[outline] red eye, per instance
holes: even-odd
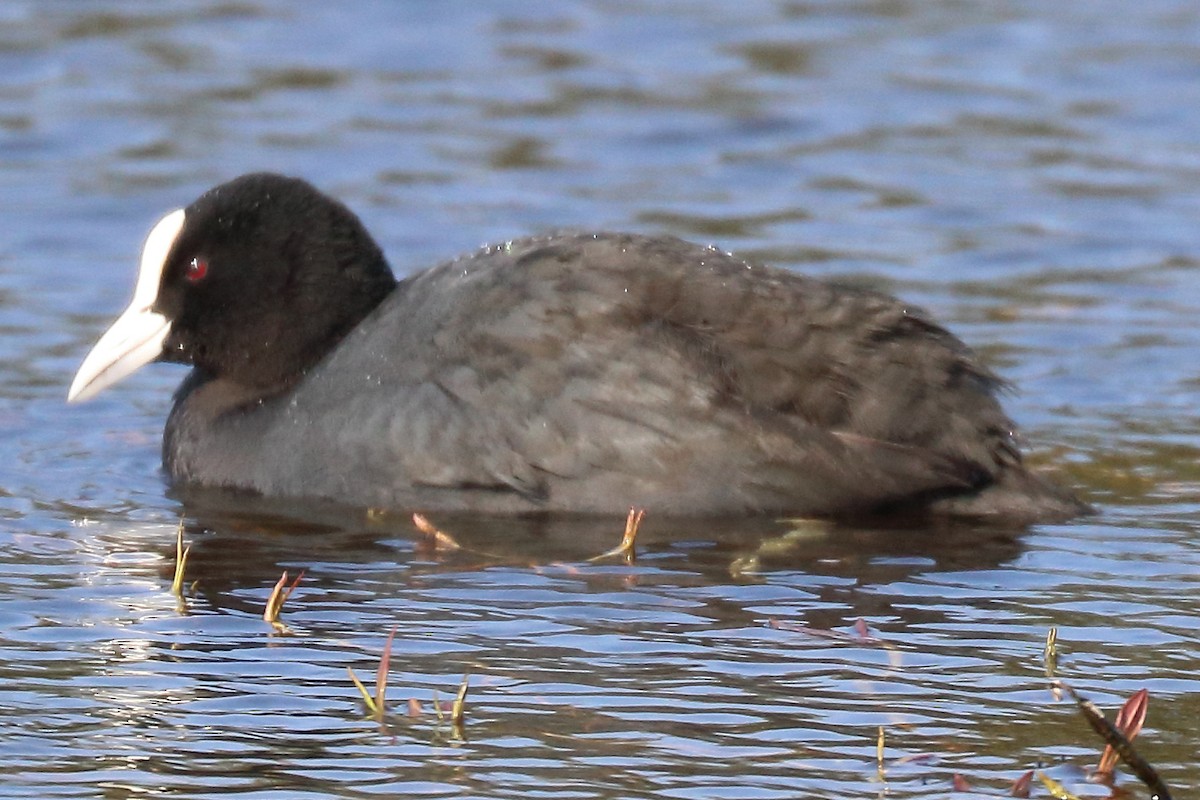
[[[192,259],[186,268],[185,275],[186,280],[191,283],[197,283],[204,279],[208,270],[208,264],[205,259],[197,257]]]

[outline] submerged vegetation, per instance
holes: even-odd
[[[382,723],[388,718],[388,709],[386,698],[393,645],[397,629],[393,627],[385,642],[376,671],[376,683],[374,695],[370,692],[349,666],[347,672],[352,682],[358,690],[364,706],[373,720]],[[445,704],[439,700],[436,691],[432,694],[432,704],[438,723],[449,721],[454,738],[462,739],[464,735],[466,701],[469,685],[469,674],[464,674],[453,703]],[[409,697],[406,704],[406,716],[410,718],[420,718],[423,714],[423,709],[418,699]]]
[[[184,580],[187,560],[190,554],[190,544],[185,546],[183,537],[184,529],[184,522],[181,518],[176,531],[176,554],[173,578],[170,591],[176,599],[177,607],[181,613],[186,611],[186,601],[184,595]]]
[[[304,576],[304,570],[300,571],[289,587],[287,583],[289,573],[285,570],[273,588],[267,600],[263,614],[263,620],[269,623],[279,632],[287,632],[290,630],[279,619],[283,606]]]
[[[376,689],[373,696],[349,666],[346,671],[354,684],[359,691],[364,704],[372,717],[378,720],[383,720],[386,710],[386,695],[392,647],[397,628],[393,627],[385,643],[376,672]]]
[[[1118,785],[1116,767],[1121,762],[1152,792],[1151,800],[1171,800],[1171,793],[1151,764],[1131,744],[1142,729],[1148,713],[1149,691],[1143,688],[1128,698],[1111,723],[1100,709],[1059,677],[1059,640],[1057,628],[1049,628],[1043,648],[1043,668],[1054,701],[1071,697],[1088,726],[1104,744],[1096,766],[1082,769],[1088,784],[1108,786],[1113,797],[1129,795]],[[824,629],[770,617],[765,624],[773,630],[858,646],[879,647],[887,652],[890,670],[904,669],[903,648],[875,634],[864,619],[857,619],[847,631]],[[1049,796],[1061,800],[1078,800],[1072,787],[1050,775],[1041,764],[1014,778],[1008,786],[985,792],[960,773],[949,775],[949,788],[955,792],[988,793],[1014,797],[1033,797],[1035,777]],[[377,663],[374,693],[369,690],[349,666],[345,669],[371,719],[382,724],[390,718],[387,695],[394,643],[398,626],[391,627]],[[470,673],[464,674],[453,701],[443,702],[433,690],[431,704],[438,725],[449,724],[453,741],[465,740],[466,702],[470,684]],[[280,619],[283,607],[305,575],[302,569],[289,584],[287,570],[282,573],[268,595],[262,616],[278,633],[292,632]],[[412,520],[425,545],[437,554],[473,553],[452,536],[420,514],[414,514]],[[591,562],[618,558],[631,565],[636,558],[636,538],[646,511],[630,508],[620,544],[586,561]],[[891,767],[935,760],[932,754],[908,754],[889,761],[887,757],[887,727],[877,726],[874,770],[876,782],[886,785]],[[182,519],[176,531],[174,574],[170,589],[180,613],[188,613],[184,579],[191,547],[185,543]],[[761,543],[752,555],[737,560],[757,566],[759,554],[794,545],[795,537],[808,535],[803,528],[773,542]],[[416,720],[425,716],[424,706],[414,697],[406,699],[403,717]],[[749,574],[735,568],[734,574]]]
[[[612,558],[621,558],[628,564],[632,564],[636,559],[636,539],[642,521],[645,515],[645,510],[631,507],[628,513],[624,533],[621,541],[616,547],[590,559],[592,562]]]
[[[1071,686],[1053,677],[1057,664],[1057,630],[1052,628],[1047,636],[1044,652],[1044,663],[1053,696],[1056,701],[1066,694],[1075,701],[1085,720],[1105,744],[1097,766],[1086,773],[1088,782],[1106,785],[1117,792],[1114,769],[1119,759],[1152,791],[1152,800],[1171,800],[1170,792],[1153,767],[1136,751],[1131,742],[1141,730],[1147,714],[1149,694],[1147,689],[1138,690],[1124,703],[1114,723],[1110,723],[1095,704],[1079,695]],[[855,622],[850,633],[818,629],[771,619],[767,622],[771,628],[853,644],[879,646],[888,649],[890,666],[894,669],[901,668],[900,650],[871,633],[866,622],[860,618]],[[1061,783],[1041,770],[1030,769],[1013,781],[1006,794],[1013,797],[1030,797],[1032,780],[1035,776],[1053,797],[1059,800],[1078,800],[1077,796]],[[888,769],[885,754],[885,727],[878,728],[876,751],[876,772],[878,781],[885,783]],[[963,774],[955,773],[951,779],[953,791],[978,791]],[[902,756],[897,763],[918,760],[921,756]]]

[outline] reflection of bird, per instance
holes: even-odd
[[[153,359],[194,364],[167,422],[163,448],[167,470],[176,481],[250,489],[267,495],[325,497],[355,505],[510,511],[537,510],[614,511],[638,504],[660,514],[784,512],[827,515],[916,508],[1024,522],[1077,514],[1084,506],[1023,467],[1009,421],[994,398],[999,384],[962,343],[921,312],[885,295],[827,284],[671,238],[608,233],[555,235],[511,241],[395,282],[378,246],[350,210],[300,180],[254,173],[219,186],[159,222],[147,239],[133,303],[87,356],[69,392],[72,399],[87,398]]]

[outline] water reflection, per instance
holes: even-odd
[[[433,515],[429,520],[453,539],[460,549],[440,548],[403,514],[372,515],[327,504],[279,502],[216,490],[181,491],[186,534],[192,545],[187,580],[196,582],[210,610],[234,609],[253,612],[240,598],[243,589],[260,590],[284,571],[306,570],[305,585],[366,593],[378,600],[418,589],[429,575],[446,574],[474,582],[499,571],[547,576],[579,582],[587,592],[631,590],[641,585],[661,591],[680,586],[762,585],[786,576],[814,585],[805,591],[816,606],[809,622],[828,627],[844,624],[847,615],[874,616],[881,610],[875,598],[852,591],[860,585],[902,582],[941,571],[992,570],[1012,561],[1022,553],[1022,533],[1013,530],[961,524],[867,527],[812,520],[646,518],[638,535],[638,559],[627,567],[618,559],[595,559],[619,543],[624,522],[619,518],[541,514],[523,516]],[[730,616],[734,605],[726,601],[716,624],[757,625],[765,620],[745,612]],[[163,538],[161,578],[169,579],[174,545]],[[819,613],[826,603],[835,613]]]

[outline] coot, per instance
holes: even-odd
[[[87,355],[69,391],[69,400],[87,399],[152,360],[185,363],[194,367],[176,395],[162,442],[165,469],[174,482],[243,489],[276,497],[326,498],[355,506],[508,512],[543,510],[614,513],[638,505],[658,514],[791,514],[836,516],[865,513],[934,512],[1022,523],[1068,517],[1085,509],[1071,495],[1023,467],[1012,424],[995,398],[1001,382],[957,339],[920,310],[886,295],[814,280],[670,237],[603,232],[558,234],[510,240],[396,282],[379,247],[350,209],[301,180],[262,172],[223,183],[157,223],[147,238],[132,303]]]

